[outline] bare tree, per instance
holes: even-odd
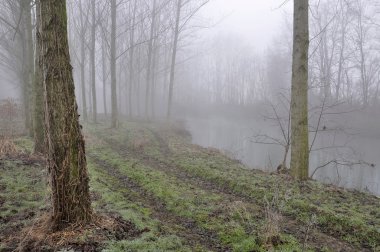
[[[96,85],[96,77],[95,70],[96,72],[95,60],[96,38],[96,29],[97,25],[96,16],[96,1],[94,0],[92,1],[91,2],[91,26],[90,47],[90,72],[91,80],[92,102],[92,118],[95,123],[97,122],[97,104]]]
[[[39,36],[41,41],[40,55],[42,60],[43,80],[45,93],[46,135],[48,146],[48,168],[52,190],[52,230],[59,230],[72,223],[85,223],[91,221],[92,213],[89,191],[89,180],[86,167],[85,144],[81,131],[74,90],[74,84],[70,59],[67,34],[66,2],[59,0],[41,0],[38,10],[41,22],[37,36]]]
[[[44,113],[44,92],[42,67],[41,65],[42,61],[40,53],[42,49],[42,43],[39,31],[42,29],[40,28],[41,22],[40,11],[36,11],[36,35],[35,58],[34,86],[34,117],[33,121],[34,131],[34,153],[46,153],[45,140],[45,126],[44,124],[45,120]],[[39,2],[40,1],[36,1],[36,10],[40,10]]]
[[[294,1],[294,32],[293,36],[294,40],[293,45],[293,61],[292,78],[291,101],[291,162],[290,167],[292,176],[298,179],[303,180],[308,179],[309,156],[308,125],[308,60],[309,38],[309,25],[308,10],[309,12],[308,0],[300,0],[298,1]]]
[[[113,128],[117,128],[118,126],[118,108],[117,95],[116,64],[116,31],[117,5],[116,0],[111,0],[111,22],[110,55],[110,66],[111,88],[111,104],[112,102],[111,113],[112,113],[111,124]]]

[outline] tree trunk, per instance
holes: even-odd
[[[104,35],[102,37],[102,71],[103,89],[103,103],[105,116],[107,117],[107,90],[106,85],[107,79],[106,74],[107,76],[106,61],[106,49],[107,45],[105,41],[106,39]]]
[[[178,42],[179,34],[179,25],[181,12],[182,4],[182,0],[178,0],[177,5],[176,19],[174,35],[174,42],[173,42],[171,66],[170,73],[169,93],[168,102],[167,115],[167,119],[170,119],[172,111],[173,88],[174,86],[175,71],[176,59]]]
[[[96,88],[95,67],[95,56],[96,28],[96,23],[95,0],[91,1],[92,21],[91,31],[90,58],[91,77],[92,91],[92,115],[94,123],[97,123],[97,105]]]
[[[36,40],[35,61],[34,84],[34,111],[33,115],[34,117],[33,121],[34,131],[34,153],[46,153],[45,142],[45,138],[44,133],[45,135],[44,124],[44,90],[42,78],[43,74],[42,75],[40,63],[41,63],[40,55],[42,47],[41,40],[39,32],[36,32]],[[40,14],[37,10],[36,15],[36,30],[39,31],[40,29]],[[39,0],[36,3],[36,9],[39,10]]]
[[[152,84],[151,87],[151,114],[153,120],[155,117],[155,105],[156,87],[156,69],[158,58],[158,48],[154,48],[159,46],[157,45],[153,47],[153,54],[152,65],[151,84]]]
[[[292,134],[291,149],[291,174],[297,179],[304,180],[308,179],[309,154],[308,133],[308,59],[309,39],[308,16],[308,0],[296,0],[294,3],[294,15],[293,60],[292,77],[291,100],[291,130]]]
[[[24,60],[22,63],[23,85],[23,90],[22,88],[23,96],[23,102],[25,114],[25,127],[29,136],[33,136],[33,119],[32,115],[33,109],[31,106],[33,104],[32,97],[31,93],[32,93],[34,69],[33,49],[33,45],[31,13],[31,0],[21,0],[19,8],[20,8],[20,14],[22,18],[22,22],[20,23],[20,27],[22,27],[22,31],[20,34],[22,43]]]
[[[156,0],[153,0],[153,3],[151,15],[152,17],[150,29],[150,34],[148,48],[148,56],[147,67],[146,84],[145,105],[145,116],[147,120],[149,117],[149,97],[151,85],[151,81],[152,63],[152,57],[154,36],[154,32],[156,15]]]
[[[111,0],[111,36],[110,61],[111,83],[111,94],[112,110],[111,127],[113,128],[117,128],[118,126],[118,112],[117,93],[116,88],[117,90],[116,75],[116,17],[117,11],[116,0]]]
[[[135,78],[134,71],[134,59],[135,47],[134,43],[135,29],[136,22],[137,4],[137,0],[134,0],[133,8],[132,12],[133,12],[132,16],[131,31],[130,36],[130,40],[129,63],[129,81],[128,102],[128,113],[129,117],[133,118],[133,113],[132,100],[133,94],[132,96],[134,82]]]
[[[79,1],[80,15],[81,15],[80,20],[81,32],[80,45],[81,59],[80,66],[80,77],[81,85],[82,91],[81,89],[82,97],[82,106],[83,120],[87,122],[87,107],[86,96],[85,75],[85,62],[86,58],[85,51],[85,29],[84,25],[83,14],[82,2],[81,0]]]
[[[74,84],[70,59],[67,32],[67,24],[66,1],[58,0],[40,0],[40,7],[39,12],[41,18],[40,35],[42,46],[40,53],[42,57],[44,92],[45,94],[46,135],[48,146],[48,168],[52,190],[52,226],[53,230],[60,230],[70,224],[85,223],[90,222],[92,215],[91,202],[89,192],[89,179],[86,166],[85,145],[79,122],[78,107],[75,99]]]

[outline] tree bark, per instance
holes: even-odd
[[[58,0],[40,0],[40,9],[39,9],[41,20],[40,35],[42,46],[41,51],[43,71],[43,78],[45,98],[46,134],[48,146],[48,168],[52,190],[52,226],[53,230],[60,230],[70,224],[85,223],[89,222],[92,217],[92,212],[89,191],[89,179],[86,166],[85,145],[79,122],[78,107],[75,99],[74,84],[70,59],[67,32],[67,24],[66,1]]]
[[[293,61],[292,76],[291,99],[291,130],[292,134],[291,149],[291,175],[297,179],[304,180],[308,179],[309,154],[308,133],[308,61],[309,39],[308,14],[308,0],[294,0],[294,14]]]
[[[36,15],[36,40],[35,61],[34,84],[34,93],[33,91],[34,97],[34,111],[33,115],[34,117],[33,121],[34,131],[34,153],[46,153],[45,142],[45,138],[44,133],[45,135],[44,118],[44,90],[42,78],[43,75],[41,71],[41,55],[40,55],[42,47],[40,35],[39,30],[40,32],[40,14],[37,10]],[[36,8],[38,11],[40,7],[39,5],[39,1],[36,1]]]

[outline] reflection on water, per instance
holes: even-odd
[[[312,174],[315,168],[331,162],[332,163],[316,171],[314,178],[325,183],[334,184],[342,187],[368,191],[380,196],[380,158],[379,151],[374,150],[380,150],[380,143],[379,139],[357,135],[351,136],[341,135],[334,133],[323,132],[318,137],[310,156],[310,174]],[[193,118],[186,120],[187,129],[191,132],[193,143],[206,147],[213,147],[224,151],[235,158],[240,160],[249,167],[269,171],[274,171],[281,162],[283,157],[283,150],[282,146],[257,144],[252,141],[252,137],[256,134],[266,134],[278,137],[279,132],[276,126],[262,120],[229,120],[225,118],[217,117],[211,117],[207,118]]]

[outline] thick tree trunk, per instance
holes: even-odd
[[[46,151],[45,145],[44,110],[44,90],[42,78],[42,74],[41,69],[40,62],[42,62],[40,58],[41,48],[42,50],[41,40],[39,32],[37,32],[36,35],[35,65],[34,80],[34,111],[33,115],[34,117],[33,121],[34,131],[34,153],[45,153]],[[39,31],[40,29],[40,14],[37,10],[36,15],[36,30]],[[36,3],[36,9],[39,10],[40,8],[38,0]]]
[[[81,131],[77,105],[75,98],[74,85],[68,45],[67,28],[66,1],[58,0],[40,0],[40,9],[41,25],[39,33],[42,45],[41,51],[43,71],[43,78],[45,97],[46,135],[48,146],[48,168],[52,190],[52,221],[54,230],[59,230],[70,224],[77,223],[85,223],[91,221],[92,213],[89,191],[89,180],[86,167],[85,144]]]
[[[170,72],[169,94],[168,100],[167,115],[167,119],[170,119],[172,111],[173,90],[174,86],[175,71],[176,59],[178,42],[179,34],[179,25],[181,12],[182,4],[182,0],[177,0],[177,8],[176,19],[174,35],[174,39],[172,51],[171,67]]]
[[[292,134],[291,149],[291,174],[297,179],[304,180],[308,179],[309,154],[308,133],[308,59],[309,39],[308,16],[308,0],[294,0],[294,25],[293,60],[291,98],[291,130]]]
[[[117,11],[116,0],[111,0],[111,36],[110,61],[111,83],[111,94],[112,110],[111,127],[113,128],[117,128],[118,126],[118,108],[117,95],[116,68],[116,17]]]

